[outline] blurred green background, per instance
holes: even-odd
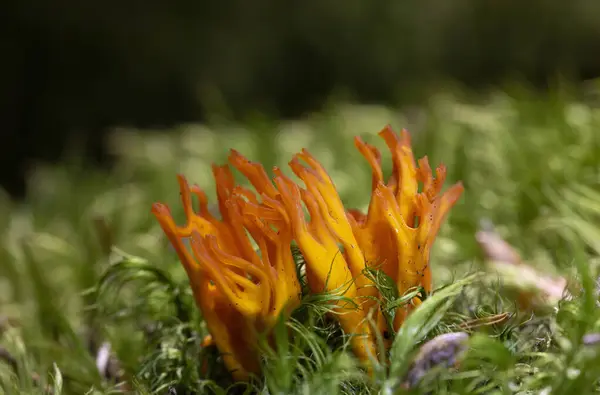
[[[496,305],[497,291],[485,285],[442,317],[450,323],[510,312],[511,322],[492,329],[483,354],[489,361],[451,377],[466,394],[486,380],[487,387],[532,394],[554,388],[553,394],[590,393],[599,388],[600,354],[581,345],[582,334],[600,329],[600,314],[592,292],[600,260],[600,90],[596,79],[600,74],[600,3],[594,0],[552,1],[431,0],[417,1],[192,2],[110,1],[91,3],[60,0],[48,4],[37,1],[7,2],[0,73],[1,124],[6,138],[0,145],[0,183],[8,192],[0,192],[0,351],[7,350],[13,360],[0,362],[0,393],[42,394],[44,384],[52,384],[55,394],[112,394],[117,380],[125,380],[141,394],[190,393],[214,379],[224,392],[230,381],[219,381],[213,371],[204,377],[205,349],[200,345],[206,329],[195,308],[186,276],[149,209],[154,201],[167,203],[179,219],[182,215],[175,173],[183,173],[215,202],[211,163],[225,163],[230,147],[270,168],[276,164],[290,174],[287,164],[293,154],[306,147],[320,160],[333,178],[346,207],[367,208],[370,190],[370,168],[353,146],[352,138],[358,135],[381,148],[387,173],[391,169],[389,154],[375,134],[387,124],[411,130],[416,157],[429,156],[431,165],[447,164],[448,184],[462,180],[466,191],[442,227],[431,256],[436,288],[481,268],[484,260],[474,236],[482,220],[492,220],[498,233],[538,270],[578,278],[589,296],[561,306],[553,317],[533,318],[526,328],[511,300]],[[361,374],[344,350],[319,343],[323,354],[308,372],[299,370],[294,358],[278,358],[266,372],[263,393],[375,394],[379,384],[347,377]],[[111,345],[112,358],[120,363],[119,374],[96,367],[102,342]],[[407,362],[417,340],[412,339],[396,359]],[[448,323],[430,326],[435,333],[456,329]],[[313,361],[298,344],[301,353],[294,357]],[[309,326],[314,337],[327,335]]]
[[[498,0],[351,1],[323,1],[281,2],[272,0],[211,2],[183,0],[172,2],[148,1],[107,1],[96,3],[61,0],[50,3],[32,0],[5,2],[3,59],[0,65],[0,119],[6,139],[0,147],[0,156],[7,164],[0,173],[0,183],[19,196],[24,192],[23,179],[34,158],[54,160],[73,146],[86,150],[89,163],[107,163],[104,136],[115,125],[142,127],[172,126],[181,122],[206,121],[216,114],[241,121],[258,113],[274,118],[291,118],[320,109],[333,98],[397,106],[424,103],[432,93],[460,84],[481,91],[516,80],[543,91],[560,79],[576,82],[600,75],[600,4],[593,0],[574,0],[569,2]]]

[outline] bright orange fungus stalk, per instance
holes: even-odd
[[[294,156],[289,166],[307,187],[303,189],[275,167],[274,185],[260,164],[251,162],[235,151],[231,151],[229,162],[248,178],[258,194],[235,184],[228,166],[213,166],[221,219],[216,219],[208,212],[206,195],[196,186],[190,188],[183,177],[178,177],[187,224],[177,227],[167,206],[156,203],[152,210],[177,252],[190,280],[196,301],[228,368],[236,379],[243,380],[260,371],[256,345],[258,332],[272,329],[279,315],[289,316],[300,303],[300,288],[289,244],[297,242],[306,262],[306,275],[310,291],[314,293],[326,292],[344,297],[336,301],[335,316],[346,333],[352,335],[351,342],[355,354],[368,366],[370,357],[376,357],[375,332],[389,330],[377,303],[379,296],[377,289],[364,272],[368,266],[382,270],[396,282],[400,294],[411,288],[422,286],[427,292],[431,292],[431,273],[429,265],[429,252],[442,221],[463,191],[462,183],[456,184],[440,195],[446,172],[444,165],[437,167],[435,180],[426,157],[415,164],[408,133],[404,129],[399,137],[388,126],[380,133],[392,153],[393,174],[384,184],[379,150],[356,137],[355,144],[371,165],[373,177],[371,201],[367,215],[355,210],[346,211],[331,179],[318,161],[305,150]],[[411,309],[420,302],[416,301],[396,312],[393,330],[397,330]],[[192,194],[198,198],[201,208],[196,213],[192,207]],[[377,327],[367,324],[371,312],[376,321]],[[253,249],[248,233],[258,245],[258,253]],[[183,242],[187,237],[191,242],[191,252]],[[306,220],[304,208],[309,212],[310,220]],[[418,191],[419,182],[423,183],[423,192]]]
[[[196,302],[228,369],[236,380],[247,380],[251,374],[260,374],[260,365],[256,347],[258,340],[257,335],[272,328],[280,314],[289,315],[300,302],[300,287],[296,273],[296,268],[290,248],[293,236],[288,217],[281,204],[276,198],[272,184],[261,166],[252,164],[233,151],[229,161],[249,178],[263,198],[260,203],[254,193],[240,186],[234,186],[233,174],[227,166],[212,166],[216,181],[218,201],[222,219],[217,219],[209,213],[206,195],[196,186],[190,187],[183,176],[178,176],[182,200],[187,220],[186,226],[176,226],[167,206],[159,203],[154,204],[152,210],[177,252],[190,280]],[[200,204],[199,212],[195,212],[192,206],[192,194],[196,196]],[[255,251],[248,235],[254,239],[260,250]],[[189,238],[191,249],[186,248],[184,238]]]
[[[446,177],[446,166],[438,165],[435,179],[427,157],[420,158],[417,168],[411,146],[410,135],[403,129],[399,137],[388,125],[379,134],[385,141],[392,154],[393,172],[388,182],[384,184],[379,151],[358,137],[355,138],[355,145],[367,160],[372,168],[372,195],[367,215],[355,210],[348,211],[348,218],[366,261],[379,267],[395,281],[400,295],[411,288],[422,286],[428,294],[432,288],[431,269],[429,265],[430,251],[442,222],[452,206],[456,203],[464,189],[462,183],[457,183],[442,194],[441,190]],[[397,331],[412,308],[421,301],[415,297],[413,303],[396,311],[393,329]],[[419,183],[423,183],[422,192],[419,192]]]

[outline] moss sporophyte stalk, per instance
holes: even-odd
[[[345,209],[333,182],[319,161],[304,149],[293,157],[288,165],[305,186],[297,184],[275,167],[272,181],[261,164],[250,161],[232,149],[228,162],[248,179],[255,191],[236,185],[230,167],[212,165],[221,219],[217,219],[209,212],[207,196],[198,186],[189,186],[184,176],[178,176],[182,202],[187,221],[182,227],[176,224],[168,207],[158,202],[151,209],[176,251],[188,275],[196,302],[228,369],[236,380],[246,380],[253,374],[260,374],[260,359],[257,334],[272,331],[280,316],[288,317],[301,304],[301,290],[290,246],[295,241],[304,257],[309,292],[337,294],[333,315],[346,334],[350,334],[353,352],[368,367],[370,359],[377,355],[376,338],[390,328],[379,306],[381,295],[365,269],[381,270],[395,282],[400,295],[413,287],[421,287],[428,293],[433,288],[429,261],[430,250],[443,220],[464,189],[460,182],[440,193],[447,173],[444,165],[437,166],[435,179],[426,156],[415,163],[409,133],[404,130],[398,135],[387,126],[379,133],[392,153],[393,171],[388,181],[384,182],[379,150],[356,136],[355,145],[368,162],[372,170],[371,198],[367,213]],[[397,331],[407,316],[421,301],[416,299],[397,309],[391,329]],[[199,200],[199,210],[195,211],[192,205],[193,194]],[[369,324],[368,316],[376,317],[375,325]],[[256,251],[250,238],[259,246]],[[191,240],[187,249],[184,239]],[[305,208],[310,216],[306,220]]]

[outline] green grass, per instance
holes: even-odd
[[[134,130],[118,130],[112,145],[119,158],[116,170],[109,175],[82,169],[75,158],[57,167],[40,167],[31,175],[27,201],[19,206],[0,196],[0,325],[0,346],[9,353],[0,364],[0,389],[9,394],[40,394],[50,387],[55,394],[117,394],[122,380],[130,390],[141,394],[234,393],[292,394],[503,393],[583,394],[600,392],[600,347],[584,343],[584,335],[600,331],[600,317],[596,288],[600,243],[600,111],[560,96],[512,98],[500,93],[477,105],[463,103],[451,96],[438,96],[416,116],[380,107],[339,105],[301,120],[281,123],[255,119],[242,126],[216,121],[211,126],[187,125],[167,135],[159,131],[147,137]],[[370,169],[352,144],[354,134],[380,146],[389,172],[389,155],[375,134],[387,124],[412,131],[416,156],[428,155],[433,166],[443,161],[449,168],[448,184],[461,179],[467,189],[440,232],[431,257],[436,291],[408,320],[394,338],[389,367],[378,363],[372,380],[359,369],[339,328],[323,313],[329,310],[327,295],[309,296],[289,322],[281,322],[276,331],[276,347],[264,349],[264,378],[248,385],[232,383],[215,350],[199,345],[208,332],[194,304],[185,273],[149,210],[153,201],[168,202],[177,216],[182,217],[175,174],[180,172],[214,196],[210,163],[224,163],[229,148],[235,148],[253,160],[286,169],[292,154],[305,146],[322,162],[332,176],[347,207],[366,208],[370,191]],[[507,283],[489,271],[475,237],[481,220],[493,221],[499,234],[515,247],[526,261],[541,272],[569,277],[573,296],[543,314],[531,314],[518,308]],[[462,324],[492,318],[505,312],[509,319],[470,330],[468,346],[457,368],[426,368],[418,385],[408,390],[401,384],[416,365],[414,358],[423,342],[443,333],[460,331]],[[113,356],[107,373],[97,371],[96,362],[97,349],[108,341]],[[404,295],[396,295],[388,291],[392,304]],[[513,277],[511,287],[520,285]]]

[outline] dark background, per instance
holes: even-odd
[[[102,138],[112,126],[167,127],[181,122],[206,121],[208,114],[221,113],[236,121],[257,112],[273,117],[289,118],[320,108],[335,93],[342,93],[356,101],[391,105],[418,104],[450,80],[477,91],[516,81],[542,91],[558,77],[575,82],[600,75],[600,2],[596,0],[573,0],[566,2],[550,0],[369,0],[315,0],[293,1],[270,0],[188,1],[106,1],[55,0],[51,2],[10,0],[5,6],[0,71],[0,122],[2,129],[0,184],[18,198],[25,192],[24,177],[33,160],[58,160],[69,146],[84,149],[90,165],[108,164]]]

